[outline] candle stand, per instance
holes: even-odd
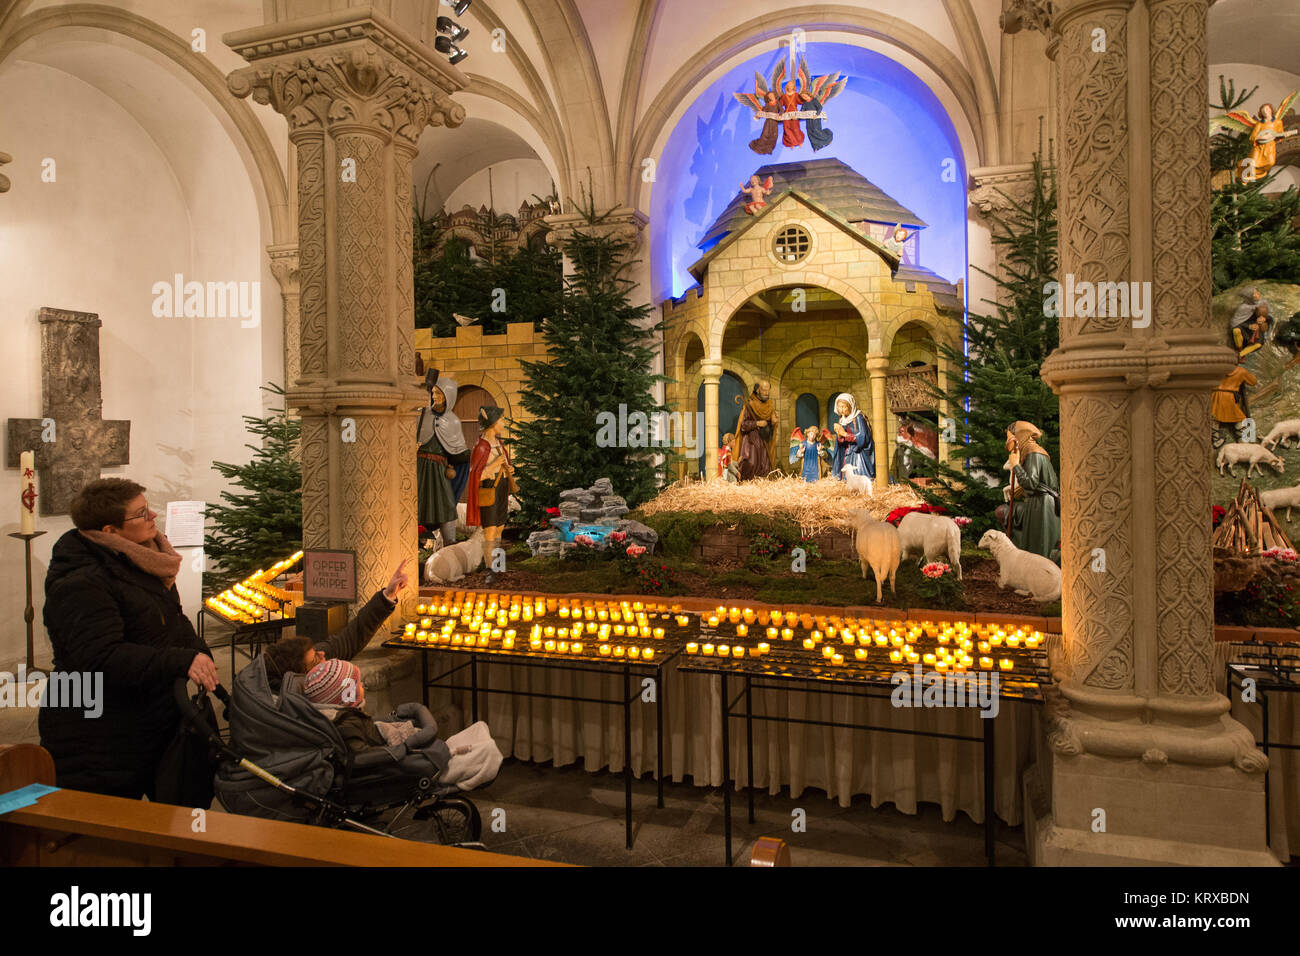
[[[26,670],[29,675],[36,670],[34,658],[34,608],[32,598],[32,561],[31,544],[32,540],[46,533],[45,531],[9,533],[10,537],[23,540],[25,552],[26,590],[26,603],[24,613],[24,618],[26,626]]]

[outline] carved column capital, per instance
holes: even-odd
[[[549,229],[546,239],[548,245],[562,250],[565,243],[578,233],[614,238],[629,244],[628,257],[634,255],[640,247],[641,239],[649,218],[637,210],[619,206],[609,211],[594,223],[589,223],[584,216],[576,213],[564,213],[545,217],[544,221]]]
[[[466,111],[448,95],[465,87],[464,77],[381,15],[368,8],[361,13],[351,10],[226,34],[224,41],[251,64],[230,74],[227,85],[235,96],[270,105],[289,120],[290,136],[333,126],[355,124],[379,130],[413,150],[426,125],[460,126]]]
[[[267,247],[271,270],[280,286],[283,295],[295,295],[299,293],[299,252],[297,243],[273,245]]]
[[[999,19],[1001,30],[1008,34],[1015,34],[1026,28],[1039,31],[1050,38],[1054,8],[1053,0],[1007,0]]]
[[[970,172],[968,200],[984,216],[997,215],[1008,211],[1016,204],[1026,203],[1031,198],[1034,184],[1032,163],[974,168]]]
[[[0,193],[7,192],[10,188],[10,179],[6,176],[0,173]],[[0,151],[0,166],[7,164],[12,162],[12,155]]]

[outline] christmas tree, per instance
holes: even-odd
[[[1010,207],[1005,213],[992,215],[994,245],[1004,250],[999,276],[980,269],[997,283],[998,295],[992,314],[969,314],[967,321],[967,351],[947,345],[938,346],[948,365],[946,380],[932,394],[948,407],[949,424],[949,460],[936,462],[930,485],[915,488],[929,504],[942,504],[953,514],[972,517],[971,534],[976,537],[994,524],[993,513],[1004,501],[1000,487],[1009,479],[1001,469],[1006,457],[1006,427],[1018,420],[1028,420],[1044,431],[1039,443],[1059,462],[1059,401],[1040,375],[1041,365],[1058,343],[1058,318],[1044,313],[1045,287],[1056,278],[1058,260],[1056,183],[1054,169],[1034,155],[1032,191],[1023,202],[1007,195]]]
[[[590,206],[582,210],[588,229],[578,228],[563,250],[572,265],[572,274],[564,278],[562,306],[540,324],[549,359],[544,362],[522,362],[525,377],[520,403],[531,419],[512,424],[514,461],[524,515],[531,520],[556,503],[561,490],[588,486],[598,478],[609,477],[616,493],[634,507],[657,493],[667,469],[660,449],[645,446],[652,435],[636,436],[633,425],[642,414],[648,423],[667,410],[653,399],[652,389],[667,378],[653,373],[655,339],[663,323],[650,321],[651,307],[629,301],[634,284],[623,275],[629,267],[630,244],[600,228],[605,219]],[[602,423],[625,416],[629,441],[607,441],[609,429],[602,432]]]
[[[1211,169],[1224,183],[1212,193],[1211,208],[1213,293],[1218,294],[1243,282],[1270,279],[1292,282],[1300,275],[1300,234],[1294,226],[1300,212],[1300,192],[1293,185],[1279,195],[1265,195],[1277,175],[1277,166],[1262,176],[1254,175],[1250,166],[1242,167],[1252,151],[1250,135],[1221,127],[1211,139]],[[1242,105],[1258,88],[1238,94],[1233,83],[1220,76],[1220,102],[1210,106],[1224,115]]]
[[[287,416],[281,407],[265,417],[243,416],[249,431],[262,440],[259,445],[248,445],[254,454],[247,464],[239,465],[213,461],[213,469],[242,491],[222,491],[222,503],[208,505],[207,517],[211,523],[205,537],[205,556],[218,567],[204,574],[207,593],[217,593],[256,570],[264,568],[298,551],[302,545],[301,466],[294,456],[299,441],[301,420]],[[262,389],[282,397],[285,391],[272,383]]]

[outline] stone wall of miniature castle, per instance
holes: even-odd
[[[527,418],[520,403],[520,391],[524,381],[524,373],[520,361],[544,361],[548,353],[541,334],[530,322],[509,323],[504,334],[484,335],[482,327],[475,325],[458,327],[454,336],[434,338],[428,328],[415,330],[415,347],[427,366],[435,367],[455,380],[462,391],[468,386],[484,388],[505,411],[508,418]]]

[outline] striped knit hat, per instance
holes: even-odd
[[[339,707],[360,707],[363,697],[360,671],[357,666],[344,659],[329,659],[313,667],[304,678],[303,687],[304,696],[313,704]]]

